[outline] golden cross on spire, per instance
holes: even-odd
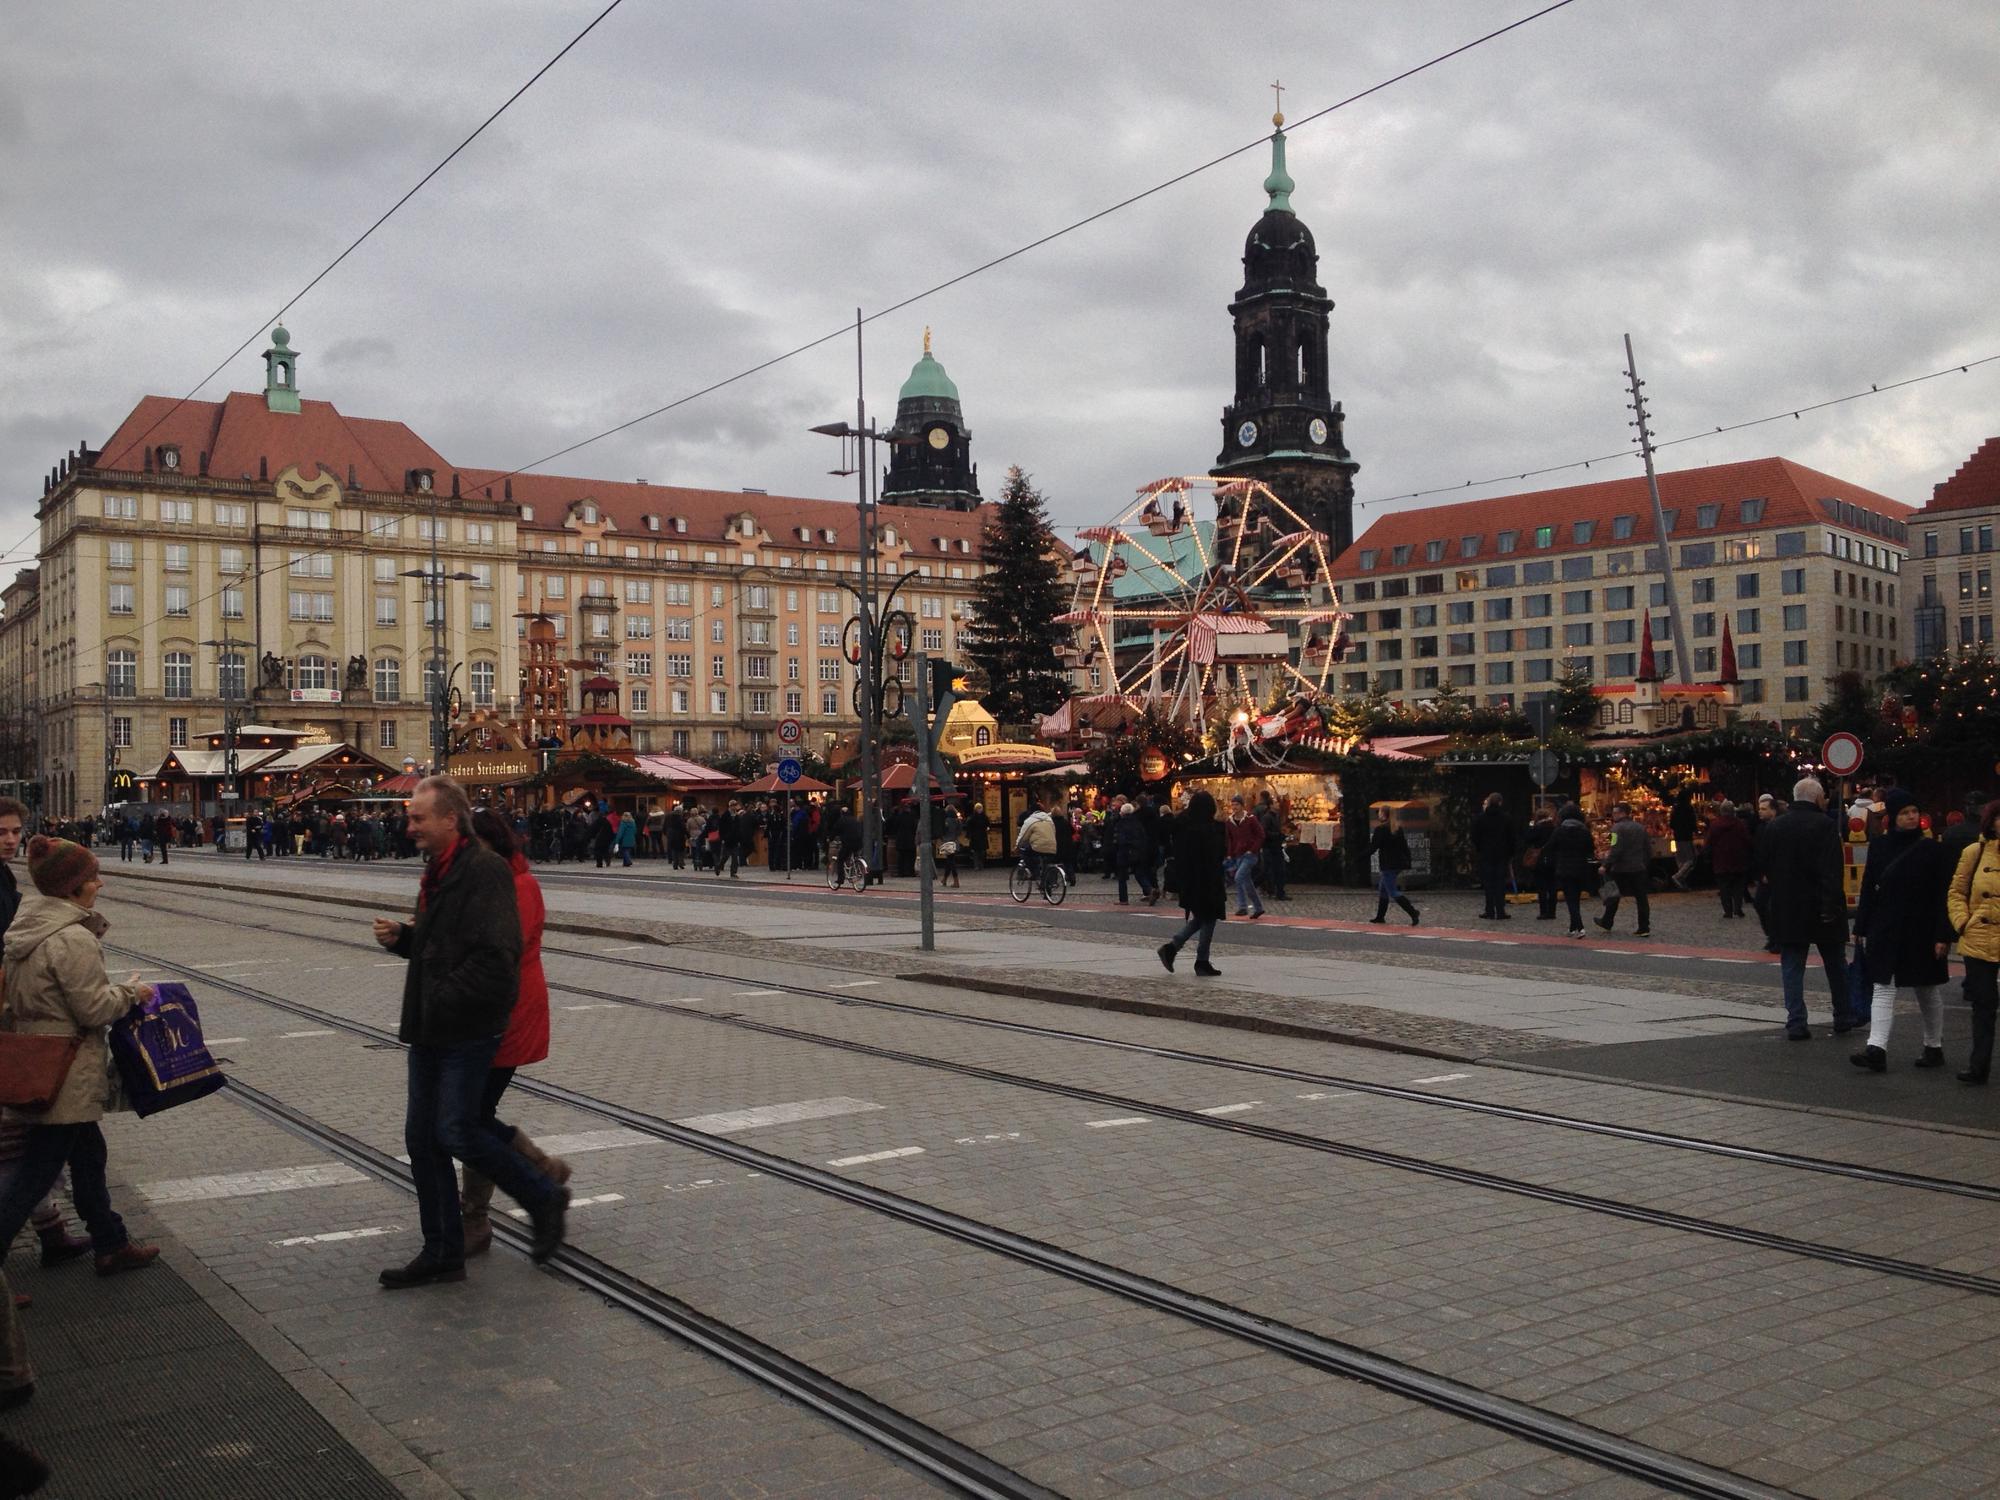
[[[1274,111],[1273,122],[1274,126],[1282,127],[1284,120],[1282,112],[1282,94],[1285,88],[1280,81],[1275,81],[1271,86],[1274,92]]]
[[[923,336],[923,352],[928,356],[931,352],[931,331],[930,326],[926,325]]]

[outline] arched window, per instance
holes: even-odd
[[[1302,340],[1297,352],[1296,371],[1296,384],[1300,390],[1304,390],[1307,383],[1307,353],[1305,344]]]
[[[242,699],[246,696],[247,686],[245,657],[238,653],[227,653],[219,658],[217,669],[219,694],[225,701]]]
[[[1259,341],[1256,347],[1257,371],[1257,384],[1260,388],[1266,386],[1268,382],[1268,352],[1263,342]]]
[[[329,663],[327,658],[314,654],[304,654],[297,658],[293,685],[300,690],[324,691],[329,685]]]
[[[136,695],[136,653],[129,649],[116,649],[107,653],[107,679],[109,694],[113,697],[131,697]]]
[[[424,702],[433,703],[437,701],[441,692],[440,660],[434,656],[427,656],[424,661],[422,676],[423,684]]]
[[[373,695],[378,702],[392,703],[400,701],[400,662],[394,657],[378,658],[373,665]]]
[[[170,699],[187,699],[192,697],[192,655],[183,651],[168,651],[163,658],[163,694]]]
[[[473,662],[470,676],[474,706],[485,707],[493,706],[495,698],[496,669],[493,663],[488,661]]]

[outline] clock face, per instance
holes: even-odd
[[[1328,433],[1328,428],[1324,419],[1315,417],[1309,425],[1309,434],[1312,442],[1316,444],[1323,444],[1327,441]]]
[[[942,450],[947,447],[950,441],[950,435],[947,429],[940,427],[935,427],[929,430],[928,441],[931,447],[936,450]]]
[[[1237,432],[1239,446],[1248,447],[1254,443],[1258,434],[1258,428],[1255,422],[1246,420],[1240,426]]]

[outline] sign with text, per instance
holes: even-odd
[[[290,689],[290,701],[297,703],[311,703],[336,704],[342,701],[341,689],[334,688],[296,688]]]

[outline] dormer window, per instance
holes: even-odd
[[[673,531],[680,534],[685,534],[688,530],[688,523],[685,517],[673,517],[672,522]]]
[[[893,526],[887,526],[882,529],[881,535],[883,544],[889,546],[897,546],[897,535]]]
[[[406,488],[415,492],[427,494],[434,489],[435,475],[433,470],[426,468],[417,468],[409,471],[406,477]]]
[[[802,542],[810,542],[811,538],[811,528],[802,526],[797,528],[797,538]]]
[[[159,466],[163,471],[170,472],[177,471],[180,465],[180,450],[177,444],[161,444],[158,451]]]
[[[519,508],[519,518],[523,521],[534,521],[534,508],[530,505],[523,504]]]
[[[957,545],[959,552],[963,554],[969,554],[971,550],[971,543],[969,538],[959,538]]]
[[[757,524],[753,516],[746,513],[740,517],[739,524],[740,534],[746,538],[754,537],[757,533]]]
[[[586,525],[598,525],[599,517],[598,509],[593,502],[586,501],[580,506],[578,514],[581,522]]]
[[[657,532],[661,530],[661,520],[657,514],[646,514],[643,519],[646,530]]]
[[[837,535],[835,530],[831,528],[826,528],[821,530],[821,539],[824,543],[831,544],[837,542]]]

